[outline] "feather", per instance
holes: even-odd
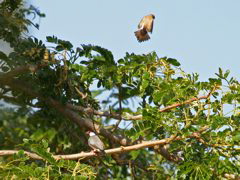
[[[89,131],[87,131],[86,134],[90,136],[88,140],[88,145],[93,149],[94,153],[102,153],[100,154],[98,155],[104,155],[105,153],[104,149],[105,149],[104,145],[100,138],[93,132]]]
[[[136,36],[138,41],[141,42],[145,41],[149,39],[150,39],[150,37],[147,32],[147,31],[143,29],[139,29],[141,30],[135,31],[135,36]]]
[[[148,32],[152,33],[153,29],[153,22],[155,18],[156,17],[152,14],[148,15],[143,17],[138,25],[138,30],[134,32],[136,37],[139,42],[145,41],[149,39],[150,39],[150,35],[149,37]]]
[[[98,149],[103,151],[104,149],[104,144],[103,143],[97,135],[93,135],[95,136],[90,136],[88,140],[88,142],[89,146],[93,149]]]

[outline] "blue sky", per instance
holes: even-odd
[[[178,59],[182,65],[183,70],[189,73],[196,72],[200,74],[201,80],[206,80],[210,77],[214,77],[214,73],[218,71],[218,67],[231,70],[231,75],[239,79],[240,65],[240,60],[239,56],[240,52],[240,0],[203,0],[199,1],[187,0],[154,0],[117,0],[98,0],[78,1],[74,0],[62,1],[53,0],[49,1],[35,1],[35,6],[45,13],[47,17],[40,21],[40,30],[34,32],[35,36],[44,40],[47,35],[54,35],[61,39],[68,40],[73,43],[76,47],[82,44],[90,44],[99,45],[112,51],[116,60],[124,56],[126,52],[133,52],[137,54],[145,54],[155,50],[158,53],[159,57],[166,56]],[[150,13],[154,13],[156,18],[154,25],[153,33],[150,40],[142,43],[138,43],[134,35],[134,33],[141,18]]]

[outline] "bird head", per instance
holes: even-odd
[[[151,15],[153,19],[155,19],[155,15],[153,14],[149,14]]]
[[[97,135],[93,132],[91,131],[86,131],[86,135],[91,136]]]

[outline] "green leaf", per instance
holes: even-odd
[[[105,65],[116,65],[114,59],[113,54],[108,50],[99,46],[87,45],[82,45],[83,49],[85,52],[86,57],[92,57],[88,55],[91,53],[89,52],[93,51],[98,52],[101,56],[105,57],[104,58],[105,63],[108,63]],[[96,55],[95,57],[97,57]]]
[[[3,52],[1,50],[0,53],[0,59],[4,60],[5,61],[9,60],[8,59],[7,55]]]
[[[23,141],[25,143],[29,143],[30,140],[26,138],[24,138]]]
[[[219,68],[219,76],[222,77],[223,77],[223,72],[221,68]]]
[[[238,142],[239,144],[240,140],[240,133],[239,133],[234,136],[233,137],[233,141]]]
[[[102,84],[102,81],[100,79],[97,84],[97,87],[100,88]]]
[[[56,160],[54,159],[52,154],[48,152],[47,151],[44,147],[43,149],[40,145],[32,145],[31,150],[32,148],[32,151],[36,153],[40,156],[47,161],[52,164],[57,164]]]
[[[225,80],[228,76],[230,72],[230,70],[227,70],[224,75]]]
[[[118,62],[120,64],[124,64],[124,59],[119,59]]]
[[[210,83],[213,84],[217,84],[221,85],[222,83],[221,79],[211,78],[209,78]]]
[[[62,46],[63,49],[71,50],[72,47],[73,49],[73,45],[69,42],[71,41],[59,40],[58,39],[58,44]]]
[[[104,89],[102,90],[97,90],[91,91],[92,96],[95,97],[103,93],[105,90]]]
[[[161,101],[163,97],[163,92],[158,90],[156,90],[155,92],[154,90],[153,96],[154,102],[161,102]]]
[[[44,148],[47,148],[48,146],[48,142],[44,139],[43,138],[42,143]]]
[[[140,154],[141,151],[139,150],[135,150],[137,151],[131,151],[130,154],[132,157],[131,159],[133,160],[137,159],[137,158]]]
[[[24,150],[19,150],[18,153],[18,155],[22,156],[23,154],[24,156]]]
[[[178,66],[182,65],[175,59],[171,58],[167,58],[166,60],[168,63],[178,67]]]
[[[47,41],[48,42],[49,42],[57,44],[58,42],[58,38],[55,36],[48,36],[46,37]]]
[[[75,70],[79,72],[83,72],[87,70],[88,69],[84,66],[77,64],[70,64],[69,67],[70,68]]]
[[[3,72],[5,72],[9,71],[10,68],[6,66],[4,66],[1,68]]]
[[[61,45],[58,45],[58,47],[57,45],[55,49],[58,51],[63,51],[64,49],[65,48]]]

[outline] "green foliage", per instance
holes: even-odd
[[[54,177],[56,179],[93,179],[96,175],[92,167],[88,165],[78,162],[80,161],[62,160],[55,160],[52,156],[54,155],[48,152],[48,143],[43,140],[40,144],[35,142],[35,143],[26,139],[24,145],[26,147],[30,146],[32,151],[39,155],[44,160],[38,161],[33,161],[29,164],[29,157],[25,156],[23,151],[19,151],[11,160],[3,161],[0,164],[0,178],[3,179],[50,179]]]
[[[20,0],[15,1],[9,0],[4,0],[4,1],[0,3],[0,10],[1,8],[0,15],[0,22],[3,26],[0,26],[0,38],[5,40],[7,43],[8,41],[13,48],[17,42],[18,43],[20,39],[19,38],[22,34],[24,32],[28,31],[28,27],[29,25],[33,25],[36,27],[40,26],[39,25],[34,23],[27,18],[27,16],[33,14],[35,18],[37,14],[40,18],[46,16],[34,7],[32,6],[25,8],[25,4]]]
[[[41,40],[25,34],[29,25],[39,26],[28,19],[29,15],[44,17],[42,13],[32,6],[26,8],[21,0],[16,1],[6,0],[0,3],[0,38],[10,44],[13,51],[8,55],[1,48],[0,55],[0,95],[3,105],[0,109],[0,150],[18,149],[19,153],[15,156],[1,157],[0,172],[0,177],[10,179],[135,179],[186,179],[221,179],[225,173],[232,174],[239,174],[239,169],[240,112],[240,84],[236,79],[230,76],[230,70],[225,71],[220,68],[216,76],[204,82],[199,79],[199,75],[195,73],[189,74],[183,71],[178,60],[167,57],[158,57],[155,52],[139,55],[127,53],[123,58],[116,60],[111,51],[96,45],[82,45],[76,48],[69,41],[60,39],[55,36],[46,36],[47,45]],[[175,136],[179,138],[170,142],[167,150],[171,157],[178,156],[181,160],[174,164],[169,157],[164,156],[159,147],[140,149],[125,153],[74,161],[66,160],[55,160],[52,155],[77,153],[89,150],[85,130],[89,128],[83,120],[93,122],[106,130],[112,131],[111,135],[122,135],[133,143],[138,143],[143,141],[158,140]],[[39,155],[44,160],[34,160],[26,157],[20,149],[30,151]],[[112,148],[121,146],[105,135],[102,138],[107,148]],[[115,130],[110,125],[120,118],[114,118],[108,114],[115,115],[122,114],[122,124]],[[98,116],[88,109],[98,111],[108,111],[106,117]],[[130,116],[143,115],[139,120],[124,121]],[[205,130],[201,131],[206,126]]]

